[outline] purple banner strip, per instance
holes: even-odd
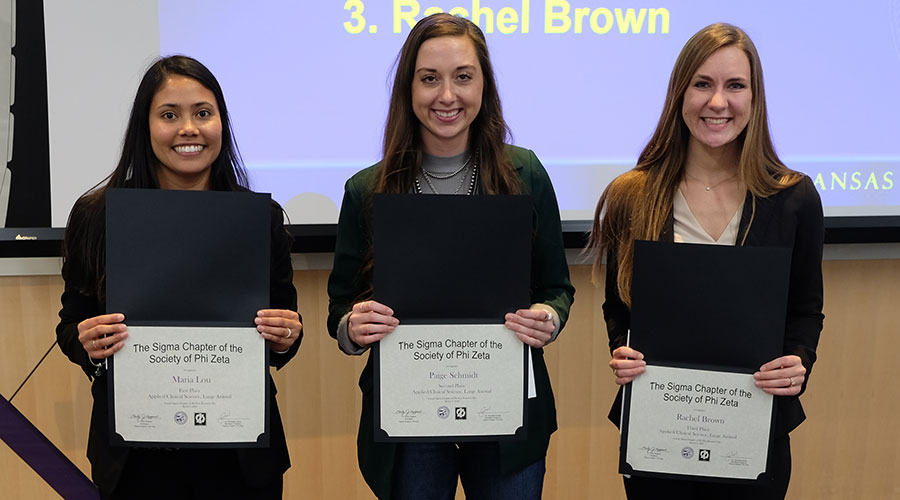
[[[58,493],[66,500],[99,500],[99,494],[95,485],[50,441],[23,415],[0,394],[0,438]]]

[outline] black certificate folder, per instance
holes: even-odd
[[[272,206],[270,195],[259,193],[126,189],[109,189],[106,193],[106,312],[123,312],[130,332],[125,347],[109,360],[110,442],[123,446],[184,447],[268,447],[269,431],[268,349],[255,333],[256,312],[269,306],[270,249]]]
[[[375,412],[374,425],[375,441],[491,441],[525,438],[529,349],[504,326],[506,313],[530,306],[531,261],[533,208],[530,195],[453,196],[380,194],[374,197],[374,299],[392,308],[401,325],[373,347]]]
[[[636,241],[635,246],[632,291],[632,313],[630,345],[655,364],[693,368],[724,369],[728,371],[753,373],[764,363],[782,354],[791,254],[788,248],[728,246]]]
[[[106,194],[107,212],[107,311],[125,313],[129,324],[251,326],[258,310],[267,306],[269,301],[269,278],[271,201],[269,194],[161,190],[109,189]]]
[[[402,323],[459,323],[464,322],[503,323],[505,314],[530,305],[532,214],[531,197],[522,195],[463,196],[411,195],[375,195],[375,240],[374,295],[376,300],[391,306]]]
[[[753,385],[751,373],[782,354],[791,258],[790,248],[744,247],[635,241],[629,345],[644,354],[648,371],[624,388],[619,471],[624,474],[725,482],[754,482],[766,477],[768,444],[771,440],[771,426],[774,413],[774,400]]]

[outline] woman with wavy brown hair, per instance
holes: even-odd
[[[556,429],[555,406],[542,348],[556,338],[566,321],[574,292],[568,276],[556,199],[549,177],[533,152],[506,144],[508,133],[483,32],[469,20],[446,14],[436,14],[420,20],[411,31],[399,55],[385,130],[382,161],[354,175],[347,183],[339,220],[334,263],[328,289],[330,297],[328,327],[343,353],[359,355],[393,331],[399,322],[390,306],[372,300],[372,193],[473,194],[531,194],[534,216],[532,246],[531,307],[506,314],[505,323],[530,350],[537,396],[527,402],[528,420],[526,438],[520,441],[448,443],[444,442],[388,443],[374,442],[373,371],[371,356],[359,380],[364,400],[358,438],[359,465],[366,481],[380,499],[453,499],[459,478],[468,498],[540,499],[545,467],[544,459],[552,432]]]
[[[628,498],[718,498],[784,498],[790,477],[790,450],[788,433],[805,419],[798,397],[806,390],[823,321],[821,262],[824,235],[822,205],[811,179],[786,167],[776,154],[769,131],[761,64],[755,46],[744,31],[729,24],[713,24],[697,32],[682,49],[671,75],[664,107],[654,134],[638,158],[637,167],[613,180],[599,200],[588,249],[593,252],[595,281],[602,279],[602,258],[606,256],[606,300],[603,307],[612,353],[610,364],[617,385],[627,384],[646,371],[644,355],[626,345],[630,316],[634,240],[642,240],[793,248],[783,355],[761,366],[754,375],[756,386],[777,398],[777,409],[769,460],[771,481],[759,486],[740,486],[634,477],[624,479]],[[621,390],[609,418],[619,425]]]

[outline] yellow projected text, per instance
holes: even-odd
[[[616,27],[619,33],[625,33],[639,34],[645,32],[651,34],[657,33],[658,26],[660,33],[665,34],[669,33],[670,14],[666,8],[642,8],[638,9],[630,8],[625,9],[617,8],[611,9],[602,7],[593,9],[587,7],[573,9],[567,0],[545,0],[545,15],[544,19],[545,33],[559,34],[573,31],[578,34],[583,33],[586,25],[592,31],[597,34],[606,34]]]

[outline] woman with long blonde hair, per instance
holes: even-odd
[[[613,180],[599,199],[588,249],[593,252],[595,281],[602,276],[602,258],[606,257],[604,313],[612,356],[610,363],[617,385],[627,384],[646,371],[643,354],[625,345],[630,322],[634,240],[668,241],[728,245],[792,247],[792,255],[783,355],[761,366],[754,375],[756,386],[778,398],[769,465],[772,480],[759,486],[741,486],[633,477],[624,479],[628,498],[726,498],[784,498],[790,477],[790,453],[788,433],[806,418],[798,398],[806,389],[822,324],[822,256],[824,229],[821,201],[810,178],[786,167],[776,154],[769,131],[761,64],[755,46],[744,31],[729,24],[713,24],[699,31],[684,45],[671,74],[664,107],[654,134],[638,158],[637,167]],[[609,415],[618,426],[621,391]]]

